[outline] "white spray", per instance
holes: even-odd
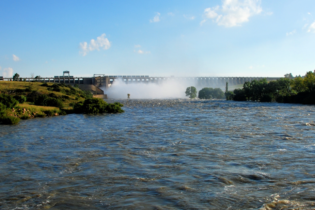
[[[127,94],[130,94],[130,99],[158,99],[181,98],[189,98],[185,96],[186,87],[194,85],[194,81],[187,82],[172,80],[163,81],[163,82],[159,84],[155,83],[142,83],[142,82],[126,84],[123,80],[115,80],[111,87],[107,88],[102,88],[105,94],[107,94],[108,98],[123,99],[127,98]]]

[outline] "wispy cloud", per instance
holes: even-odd
[[[308,32],[312,32],[315,33],[315,22],[313,22],[308,28]]]
[[[286,36],[290,36],[296,33],[296,30],[292,30],[294,31],[288,32],[287,31]]]
[[[150,51],[144,51],[140,49],[138,50],[133,51],[139,54],[150,54]]]
[[[2,76],[5,78],[9,78],[13,77],[13,69],[9,67],[10,68],[4,68],[2,71],[0,66],[0,72],[2,72]]]
[[[19,61],[21,59],[19,57],[13,54],[12,56],[14,61]]]
[[[136,45],[133,47],[137,48],[134,50],[135,53],[140,54],[150,54],[150,51],[145,51],[141,49],[137,49],[142,47],[140,46],[142,45]]]
[[[183,17],[189,20],[194,20],[195,18],[195,16],[183,15]]]
[[[103,49],[105,50],[109,49],[111,45],[108,39],[104,37],[107,35],[104,33],[95,40],[93,39],[91,39],[90,43],[84,42],[80,43],[81,53],[83,56],[87,55],[87,53],[91,51]]]
[[[160,20],[160,14],[161,13],[157,12],[156,17],[155,15],[153,19],[150,19],[151,24],[153,22],[159,22]]]
[[[171,12],[167,13],[169,16],[175,16],[175,14]]]
[[[218,6],[211,8],[206,8],[204,11],[204,15],[205,19],[200,23],[202,25],[206,20],[207,19],[212,19],[219,25],[221,25],[227,27],[241,26],[242,23],[247,22],[248,22],[250,17],[260,14],[262,12],[262,8],[260,6],[260,0],[224,0],[222,6]]]

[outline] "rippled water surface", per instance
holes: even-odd
[[[315,107],[289,104],[220,101],[156,100],[121,100],[125,105],[123,114],[90,116],[73,114],[64,116],[22,121],[18,126],[0,125],[0,209],[188,209],[315,209]]]

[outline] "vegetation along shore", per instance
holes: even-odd
[[[310,71],[306,73],[305,77],[298,76],[296,77],[284,78],[274,81],[267,82],[266,79],[259,80],[255,80],[251,82],[245,82],[242,89],[235,89],[233,92],[231,91],[226,92],[226,97],[228,100],[243,101],[250,101],[271,102],[288,103],[311,104],[315,104],[315,73]]]
[[[74,87],[70,85],[51,83],[32,82],[10,81],[8,82],[4,81],[0,83],[0,123],[5,124],[15,124],[19,123],[20,119],[27,119],[40,117],[64,115],[74,113],[96,114],[103,113],[121,113],[125,111],[121,108],[123,105],[119,103],[114,103],[110,104],[99,98],[93,98],[93,95],[87,91],[83,91],[77,87]]]

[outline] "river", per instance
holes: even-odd
[[[240,102],[220,100],[120,100],[124,105],[125,114],[107,114],[94,116],[73,114],[64,116],[40,118],[22,121],[16,126],[0,125],[0,209],[160,209],[315,209],[315,107],[291,104]]]

